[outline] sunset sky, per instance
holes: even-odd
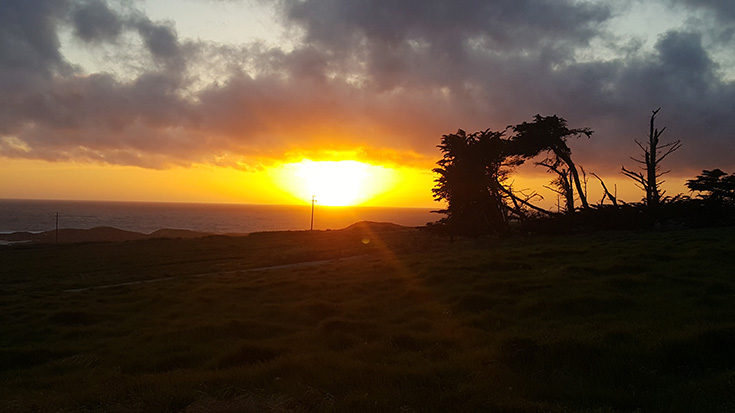
[[[707,168],[735,172],[735,7],[733,0],[420,0],[1,0],[0,5],[0,198],[266,203],[307,203],[312,191],[327,199],[327,189],[306,188],[313,176],[328,183],[337,178],[353,184],[352,202],[370,205],[432,207],[433,167],[441,155],[436,147],[442,135],[457,131],[502,130],[539,114],[564,116],[572,127],[589,127],[595,131],[593,138],[569,141],[576,163],[601,176],[627,201],[639,201],[642,193],[620,173],[620,166],[637,167],[630,157],[640,155],[634,139],[645,140],[651,111],[660,107],[657,126],[666,128],[663,141],[681,140],[684,146],[664,163],[669,194],[686,191],[681,184]],[[540,187],[552,178],[540,168],[528,167],[515,185],[536,189],[549,200],[554,194]],[[599,184],[590,180],[591,194]]]

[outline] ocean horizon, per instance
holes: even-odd
[[[264,231],[309,230],[311,225],[311,205],[227,204],[160,202],[44,200],[0,199],[0,233],[25,232],[41,232],[55,229],[57,213],[59,228],[88,229],[98,227],[112,227],[124,230],[148,234],[161,229],[180,229],[220,234],[245,233]],[[344,228],[356,222],[363,221],[389,222],[406,226],[421,226],[439,219],[439,215],[426,208],[380,207],[354,206],[350,207],[329,207],[316,204],[314,211],[314,229],[319,230]]]

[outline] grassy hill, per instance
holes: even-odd
[[[51,245],[21,245],[0,247],[0,411],[403,411],[623,412],[632,411],[732,411],[735,407],[735,232],[733,228],[660,232],[606,232],[555,237],[520,237],[503,240],[448,240],[411,228],[363,224],[339,231],[257,233],[241,237],[216,236],[198,239],[153,239],[122,242]]]

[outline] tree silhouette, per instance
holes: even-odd
[[[434,200],[447,200],[447,208],[438,212],[448,215],[439,222],[447,225],[452,233],[467,235],[478,235],[491,233],[502,234],[508,231],[507,205],[505,199],[509,191],[500,183],[505,179],[512,164],[505,162],[503,132],[486,131],[469,134],[460,129],[456,134],[443,135],[439,148],[444,156],[436,163],[440,166],[432,170],[440,176],[435,181],[437,185],[433,188]]]
[[[570,137],[577,137],[583,135],[590,137],[593,131],[588,128],[568,129],[566,120],[555,115],[544,117],[537,114],[532,122],[526,122],[510,127],[515,133],[509,141],[510,148],[509,152],[524,160],[532,158],[544,151],[548,154],[547,158],[535,164],[546,167],[550,171],[558,175],[552,182],[552,189],[564,197],[566,204],[566,211],[572,213],[575,209],[574,204],[575,196],[574,192],[575,186],[583,208],[589,208],[585,192],[582,186],[577,168],[571,157],[571,150],[565,142]]]
[[[664,192],[659,188],[664,181],[659,178],[670,171],[660,172],[660,164],[666,157],[680,148],[682,143],[679,140],[665,144],[661,144],[659,139],[666,128],[659,130],[655,128],[655,118],[660,109],[653,111],[650,121],[649,139],[646,146],[637,140],[634,140],[643,152],[643,159],[630,158],[642,165],[641,167],[642,171],[632,171],[622,166],[622,173],[634,180],[637,184],[646,194],[645,201],[646,205],[653,207],[659,205]]]
[[[700,192],[699,197],[705,200],[714,202],[720,204],[732,205],[735,201],[735,174],[729,175],[718,168],[713,170],[703,170],[701,174],[694,179],[686,181],[686,186],[692,191]]]

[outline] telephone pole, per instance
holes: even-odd
[[[315,195],[312,195],[311,210],[311,220],[310,231],[313,231],[314,221],[314,205],[316,201],[315,200]]]

